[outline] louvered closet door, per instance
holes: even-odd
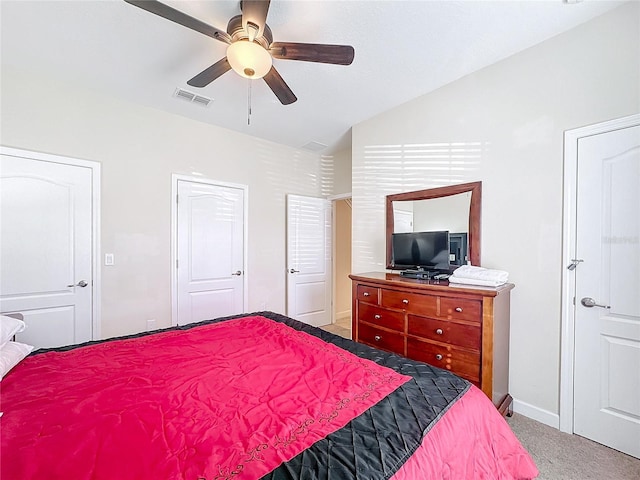
[[[331,203],[326,199],[287,194],[287,314],[291,317],[314,326],[331,324]]]

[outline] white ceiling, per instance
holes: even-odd
[[[349,147],[351,126],[574,27],[623,3],[615,1],[595,0],[567,4],[561,0],[513,1],[360,1],[272,0],[267,20],[276,41],[353,45],[356,58],[350,67],[275,59],[274,64],[299,101],[283,107],[263,81],[253,81],[251,125],[247,125],[248,81],[231,71],[201,90],[187,85],[186,81],[225,55],[225,44],[118,0],[88,1],[1,1],[1,68],[13,68],[38,76],[69,82],[76,86],[298,148],[315,141],[329,146],[322,154]],[[169,5],[225,31],[229,18],[240,13],[239,1],[165,1]],[[173,97],[177,86],[210,98],[214,101],[207,108]]]

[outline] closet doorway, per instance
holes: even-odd
[[[351,272],[352,256],[352,200],[351,193],[332,197],[334,243],[333,244],[333,283],[334,287],[333,296],[333,323],[339,328],[351,329],[352,285],[348,276]]]

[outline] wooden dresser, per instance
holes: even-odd
[[[506,284],[497,288],[455,285],[446,281],[420,280],[404,278],[397,274],[377,273],[352,274],[352,336],[355,341],[389,351],[448,370],[474,383],[491,399],[502,414],[510,413],[512,400],[508,392],[510,290],[514,288],[514,284]]]

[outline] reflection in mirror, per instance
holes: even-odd
[[[452,266],[458,266],[468,263],[468,232],[471,192],[465,192],[447,197],[417,200],[393,201],[394,228],[392,233],[422,232],[449,231],[450,252],[449,261]]]
[[[480,222],[481,182],[470,183],[404,193],[387,196],[387,268],[394,268],[392,264],[391,237],[393,233],[448,231],[450,244],[450,264],[452,268],[470,262],[474,265],[480,265]]]
[[[459,194],[446,197],[423,200],[393,201],[394,223],[394,233],[445,230],[452,232],[468,233],[468,227],[471,192],[465,192]]]

